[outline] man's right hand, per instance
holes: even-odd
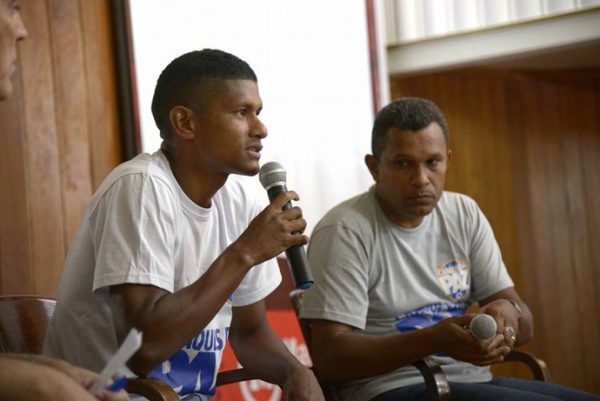
[[[462,316],[444,319],[435,325],[430,327],[432,335],[432,340],[435,344],[435,348],[448,355],[456,359],[482,366],[494,363],[501,362],[510,351],[510,347],[506,346],[504,340],[504,336],[499,333],[487,340],[482,341],[475,338],[468,332],[468,327],[475,314],[467,314]]]
[[[306,222],[302,216],[302,210],[296,206],[283,211],[283,207],[287,202],[300,199],[295,191],[288,191],[280,194],[259,214],[255,217],[244,232],[233,245],[237,251],[246,257],[251,266],[253,266],[277,256],[290,247],[297,245],[305,245],[308,241],[308,237],[302,234],[306,227]]]

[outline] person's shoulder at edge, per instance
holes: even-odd
[[[174,200],[176,197],[176,192],[173,187],[175,179],[170,172],[168,162],[161,152],[158,151],[152,154],[146,153],[140,153],[131,159],[120,164],[113,169],[104,179],[100,185],[95,191],[88,205],[87,214],[91,214],[97,207],[103,198],[109,193],[116,183],[124,183],[124,179],[142,175],[150,178],[155,182],[160,182],[162,188],[169,192]],[[128,188],[128,184],[124,184],[119,188]],[[149,182],[149,180],[137,181],[140,182]]]
[[[332,207],[319,221],[316,225],[313,234],[323,229],[334,226],[341,226],[351,230],[355,230],[361,227],[372,224],[376,218],[376,204],[372,201],[372,197],[374,197],[373,188],[370,189],[343,201]]]
[[[122,163],[117,166],[110,172],[96,191],[96,195],[106,192],[115,182],[121,178],[130,174],[146,174],[158,177],[163,180],[168,180],[168,163],[160,151],[151,154],[147,153],[141,153],[129,160]]]
[[[443,194],[438,203],[439,206],[444,207],[458,207],[471,210],[479,208],[477,202],[470,196],[463,193],[456,192],[452,191],[444,190]]]
[[[130,173],[146,173],[151,175],[166,176],[168,171],[170,171],[169,162],[160,150],[151,154],[149,153],[140,153],[131,159],[120,164],[111,172],[107,178],[107,180],[112,176],[121,176]]]
[[[468,195],[461,193],[450,191],[444,191],[442,196],[436,207],[436,213],[447,222],[445,224],[450,224],[456,228],[461,227],[462,229],[469,230],[479,225],[485,217],[476,201]]]

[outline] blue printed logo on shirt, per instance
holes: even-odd
[[[468,298],[470,290],[470,265],[467,260],[459,259],[452,259],[445,262],[440,265],[436,266],[436,276],[439,284],[446,294],[454,301],[460,301]]]
[[[407,332],[416,330],[433,325],[443,319],[450,317],[463,315],[468,305],[465,303],[458,303],[456,304],[431,304],[418,309],[396,317],[395,324],[396,329],[402,332]]]
[[[168,384],[181,395],[191,393],[198,393],[210,395],[214,395],[215,391],[214,383],[217,370],[217,354],[221,353],[224,347],[228,332],[228,327],[224,331],[219,329],[206,329],[172,356],[150,372],[149,377],[155,378]]]

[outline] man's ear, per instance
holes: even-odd
[[[452,156],[453,154],[451,149],[448,149],[447,154],[447,158],[446,167],[448,167],[452,159]]]
[[[197,122],[195,112],[191,109],[177,104],[176,106],[172,107],[169,113],[169,119],[174,135],[184,140],[190,140],[194,138]]]
[[[364,159],[365,163],[369,169],[370,173],[376,183],[378,181],[379,173],[379,161],[373,155],[367,154]]]

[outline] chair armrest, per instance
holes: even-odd
[[[546,364],[542,359],[538,358],[532,354],[524,351],[517,350],[513,350],[505,357],[504,361],[521,362],[528,366],[532,372],[535,380],[540,381],[544,381],[548,382],[551,381],[550,373],[548,368]]]
[[[424,378],[426,386],[428,400],[433,401],[451,401],[450,388],[445,374],[439,365],[430,358],[427,357],[413,363],[413,364],[420,372]]]
[[[146,398],[150,401],[179,401],[179,397],[175,391],[167,384],[158,380],[149,378],[134,378],[129,380],[126,389],[129,393],[140,395]],[[248,380],[257,379],[253,376],[245,369],[241,368],[226,371],[218,373],[216,381],[216,386],[224,385]]]
[[[146,398],[150,401],[179,401],[179,397],[175,391],[167,384],[155,379],[147,378],[132,378],[127,382],[126,390],[130,393],[140,395]]]
[[[221,372],[218,373],[216,381],[216,386],[219,386],[239,382],[249,380],[258,379],[249,373],[246,369],[242,368],[237,368],[239,369],[234,369]]]

